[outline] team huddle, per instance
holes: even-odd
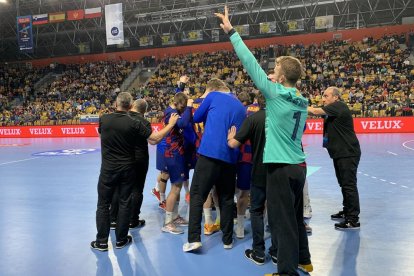
[[[260,93],[256,94],[240,93],[237,97],[221,79],[211,79],[207,84],[205,93],[199,98],[193,100],[184,92],[188,77],[182,76],[173,99],[164,113],[164,129],[154,134],[150,125],[143,117],[147,107],[145,100],[132,101],[131,94],[123,92],[117,96],[117,112],[101,116],[99,127],[102,149],[102,163],[98,186],[98,206],[96,216],[98,235],[91,245],[94,250],[107,251],[110,227],[116,230],[116,248],[122,248],[133,241],[127,229],[142,227],[146,222],[139,217],[143,197],[142,193],[148,168],[148,143],[157,144],[157,168],[160,172],[153,193],[158,198],[160,208],[165,209],[165,221],[161,230],[166,233],[183,234],[182,226],[188,226],[188,242],[183,245],[184,253],[201,249],[201,223],[204,210],[204,234],[209,235],[221,230],[224,249],[231,249],[233,245],[235,194],[237,195],[237,213],[236,238],[243,239],[245,234],[244,219],[250,196],[250,212],[253,241],[252,248],[245,251],[245,256],[258,265],[264,264],[266,258],[264,236],[266,211],[271,238],[270,256],[273,263],[277,265],[278,272],[269,275],[299,275],[298,270],[308,273],[313,270],[309,249],[307,233],[312,229],[304,223],[304,211],[307,218],[310,214],[309,196],[307,195],[305,154],[301,143],[308,112],[317,115],[327,115],[329,120],[325,119],[324,143],[333,159],[338,180],[344,195],[344,209],[330,218],[342,221],[334,225],[338,229],[359,229],[359,203],[356,185],[356,170],[360,155],[359,144],[352,127],[348,139],[354,151],[342,155],[337,151],[335,157],[330,153],[342,142],[336,137],[335,118],[343,116],[336,111],[342,107],[338,90],[332,87],[324,91],[324,99],[328,105],[322,108],[308,108],[308,102],[295,87],[303,72],[302,63],[294,57],[284,56],[277,58],[273,74],[266,74],[230,23],[226,6],[224,14],[216,14],[222,21],[221,27],[228,35],[238,57]],[[182,186],[190,207],[188,220],[178,214]],[[172,184],[169,194],[165,195],[167,180]],[[216,210],[216,219],[212,215],[212,201]],[[190,169],[195,169],[189,185]]]

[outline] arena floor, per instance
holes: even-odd
[[[151,164],[144,193],[144,201],[141,217],[147,221],[146,227],[131,232],[134,242],[131,246],[120,250],[111,249],[105,253],[92,251],[88,245],[96,236],[95,215],[97,199],[96,188],[100,165],[99,138],[78,138],[74,139],[54,138],[48,139],[0,139],[0,223],[3,232],[0,236],[0,275],[133,275],[168,276],[195,275],[199,276],[222,275],[260,275],[277,271],[269,260],[264,266],[258,266],[244,258],[244,250],[251,247],[251,234],[249,229],[245,240],[236,240],[233,250],[223,250],[220,232],[203,239],[203,248],[199,254],[182,253],[182,245],[186,240],[187,234],[177,236],[160,232],[164,217],[149,190],[154,186],[157,173],[155,169],[155,147],[150,147]],[[313,215],[310,224],[313,228],[313,233],[309,238],[314,271],[311,275],[325,276],[414,275],[414,134],[371,134],[359,136],[363,153],[358,174],[358,181],[361,205],[361,229],[357,231],[342,232],[334,229],[330,214],[339,210],[342,200],[328,153],[321,148],[321,135],[304,135],[305,150],[308,155],[310,193]],[[180,204],[181,215],[187,214],[187,204]],[[248,221],[245,228],[251,228]],[[115,236],[111,233],[112,242]]]

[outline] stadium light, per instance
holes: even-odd
[[[7,0],[0,0],[0,3],[7,3]]]

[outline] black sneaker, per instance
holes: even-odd
[[[132,244],[132,236],[128,235],[124,241],[116,242],[116,249],[120,249],[130,244],[131,242]]]
[[[245,257],[253,262],[257,265],[263,265],[265,262],[265,257],[260,257],[254,254],[254,251],[252,249],[249,249],[245,250]]]
[[[140,228],[144,226],[145,224],[145,220],[139,220],[135,222],[129,224],[129,228],[132,229]]]
[[[114,221],[110,223],[110,228],[111,230],[115,230],[116,228],[116,222]]]
[[[345,221],[338,223],[335,224],[335,229],[342,230],[356,230],[360,229],[360,223],[359,221],[355,221],[345,220]]]
[[[96,241],[92,241],[90,245],[92,249],[100,251],[108,251],[108,244],[106,243],[97,243]]]
[[[334,220],[340,220],[345,219],[345,213],[342,211],[337,212],[339,213],[333,214],[331,215],[331,219]]]
[[[275,265],[277,265],[277,256],[270,254],[269,253],[272,263]]]

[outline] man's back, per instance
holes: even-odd
[[[229,128],[234,125],[239,128],[245,118],[245,109],[239,100],[233,95],[235,94],[220,92],[211,92],[204,100],[203,102],[194,114],[194,122],[205,122],[204,133],[198,153],[205,156],[221,160],[226,162],[235,164],[237,162],[238,154],[237,150],[230,149],[227,145],[227,133]]]

